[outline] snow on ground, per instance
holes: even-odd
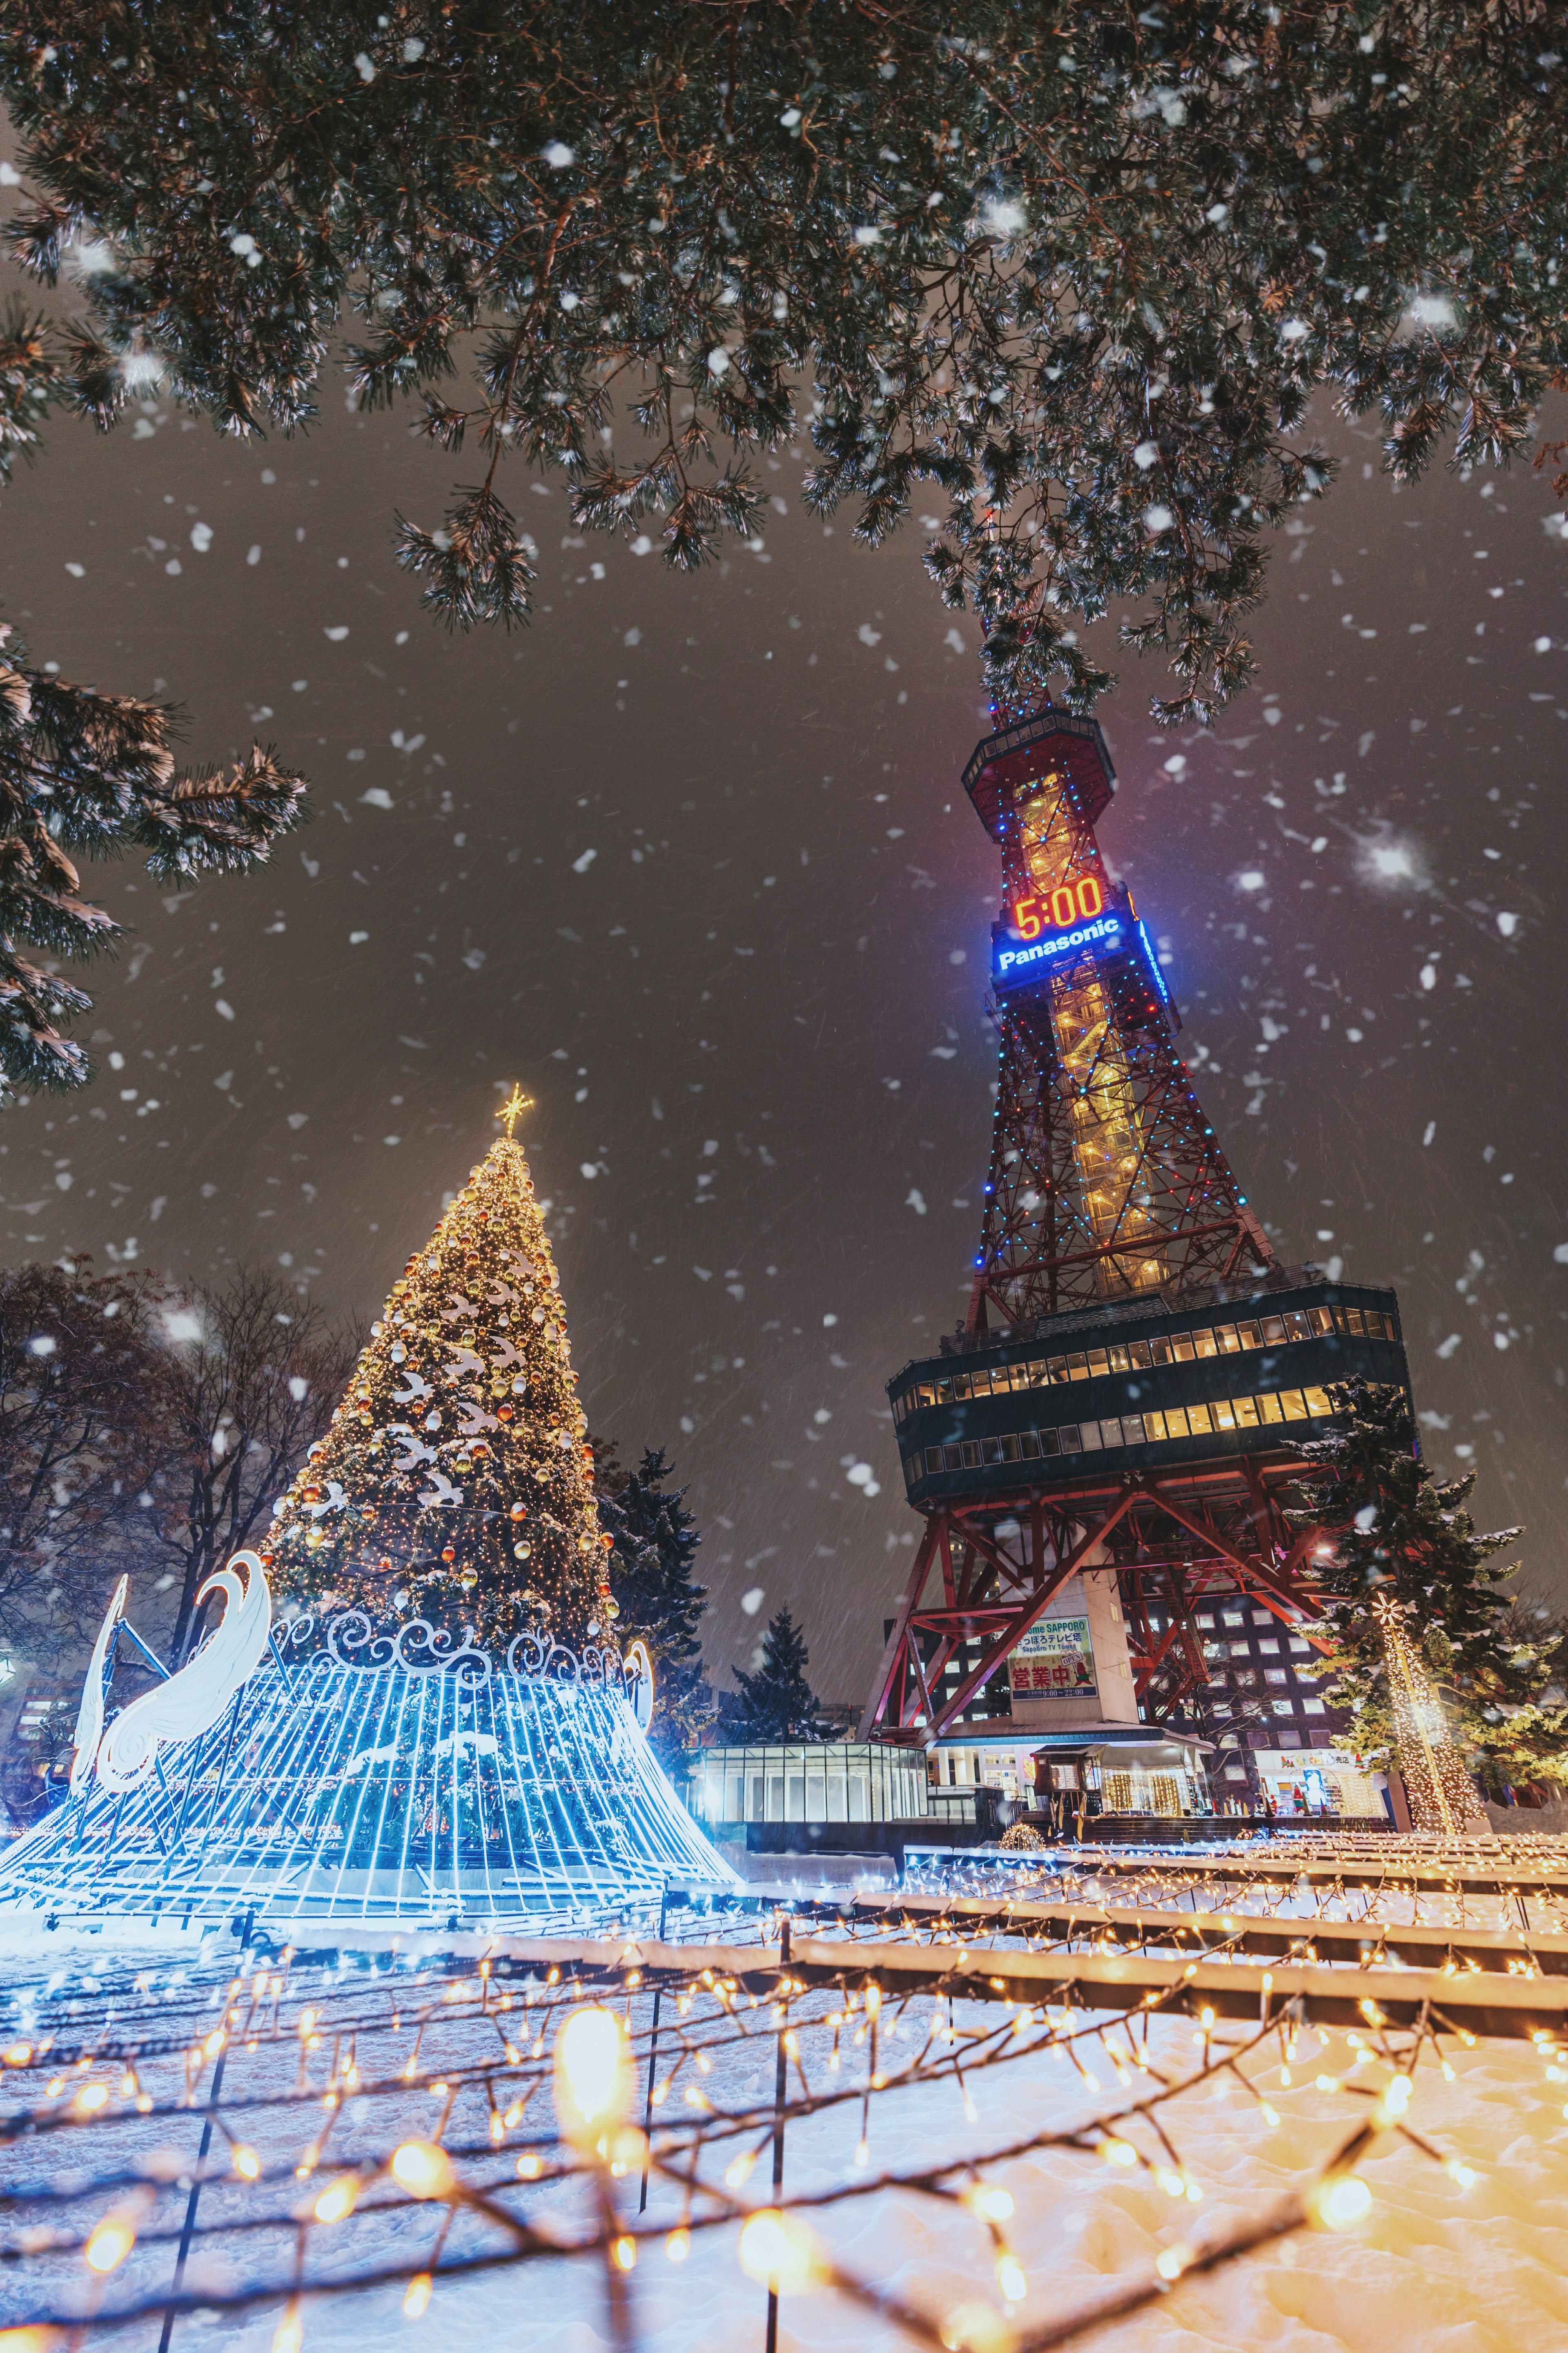
[[[1342,2235],[1310,2230],[1174,2287],[1158,2306],[1097,2332],[1106,2353],[1504,2353],[1568,2342],[1568,2090],[1528,2045],[1494,2043],[1450,2053],[1451,2081],[1428,2052],[1417,2070],[1409,2123],[1477,2177],[1468,2189],[1406,2141],[1385,2136],[1361,2168],[1374,2195],[1365,2221]],[[1015,2317],[1024,2335],[1148,2272],[1163,2249],[1222,2234],[1301,2185],[1367,2111],[1360,2091],[1318,2089],[1319,2075],[1376,2086],[1388,2073],[1376,2060],[1355,2068],[1345,2037],[1304,2031],[1287,2087],[1276,2042],[1245,2063],[1280,2117],[1276,2126],[1233,2075],[1210,2076],[1163,2112],[1177,2152],[1204,2195],[1173,2199],[1144,2170],[1119,2170],[1094,2154],[1050,2150],[984,2168],[1016,2203],[1006,2232],[1029,2282]],[[1092,2049],[1093,2089],[1063,2054],[1034,2051],[969,2076],[973,2121],[953,2080],[889,2088],[872,2098],[868,2172],[857,2172],[859,2101],[789,2126],[785,2193],[806,2193],[961,2155],[976,2159],[1042,2129],[1106,2114],[1150,2088],[1142,2075],[1124,2092],[1103,2052]],[[407,2342],[590,2353],[610,2342],[601,2274],[593,2258],[516,2263],[437,2288],[422,2322],[403,2319],[401,2285],[306,2303],[306,2353],[348,2353],[389,2334]],[[988,2231],[963,2210],[899,2189],[844,2199],[813,2219],[838,2265],[941,2318],[975,2301],[1001,2308]],[[733,2228],[695,2234],[685,2263],[671,2263],[661,2241],[645,2244],[631,2283],[642,2353],[733,2353],[763,2343],[766,2293],[739,2270]],[[910,2340],[889,2323],[828,2291],[785,2298],[780,2345],[806,2353],[889,2353]],[[358,2269],[374,2257],[424,2258],[442,2225],[438,2208],[405,2205],[314,2235],[311,2270]],[[130,1929],[111,1938],[10,1939],[0,1970],[13,1986],[51,1955],[74,1988],[129,1955]],[[346,2105],[321,2179],[363,2146],[430,2132],[440,2102],[413,2089],[360,2118]],[[766,2107],[773,2095],[773,2040],[765,2031],[719,2055],[703,2088],[720,2108]],[[228,2353],[269,2353],[279,2306],[237,2317],[204,2315],[180,2321],[175,2341]],[[271,2164],[276,2206],[292,2205],[300,2114],[256,2110],[244,2129]],[[580,2184],[530,2189],[512,2181],[505,2202],[560,2228],[587,2221]],[[0,2322],[38,2307],[55,2264],[26,2261],[0,2270]],[[286,2043],[231,2067],[226,2096],[293,2081],[295,2044]],[[169,2272],[169,2249],[142,2245],[116,2277],[110,2303],[155,2289]],[[1197,2058],[1190,2023],[1155,2021],[1149,2047],[1156,2066],[1185,2073]],[[200,2254],[196,2278],[244,2275],[256,2244],[220,2232]],[[900,2037],[886,2014],[880,2063],[890,2072],[923,2041],[931,2010],[912,2003]],[[189,2164],[198,2129],[164,2119],[121,2129]],[[487,2114],[477,2088],[463,2093],[447,2127],[448,2147],[482,2144]],[[17,2147],[5,2167],[13,2191],[51,2176],[59,2144]],[[255,2194],[230,2181],[205,2191],[204,2226],[254,2210]],[[500,2244],[492,2225],[465,2213],[447,2241],[447,2259]],[[647,2220],[668,2228],[680,2220],[680,2192],[656,2179]],[[159,1937],[163,1967],[199,1963],[195,1936]],[[507,2155],[464,2164],[469,2179],[507,2179]],[[846,2038],[843,2082],[858,2086],[866,2059]],[[113,2338],[140,2353],[157,2340],[153,2322]],[[745,2194],[764,2203],[769,2165],[765,2148]],[[452,2066],[463,2037],[493,2030],[453,2022]],[[276,2242],[259,2269],[277,2277],[287,2255]],[[165,2224],[184,2203],[173,2188],[160,2209]],[[826,2056],[803,2034],[814,2082]],[[522,2130],[546,2124],[542,2094]]]
[[[1458,2155],[1480,2177],[1468,2190],[1409,2145],[1386,2139],[1363,2169],[1374,2199],[1366,2222],[1343,2235],[1311,2231],[1174,2289],[1159,2307],[1101,2330],[1095,2341],[1111,2353],[1507,2353],[1568,2341],[1568,2137],[1561,2089],[1543,2083],[1541,2063],[1521,2045],[1490,2045],[1455,2058],[1453,2084],[1422,2067],[1410,2121],[1447,2156]],[[1174,2139],[1205,2194],[1198,2208],[1091,2156],[1051,2152],[986,2169],[1016,2200],[1009,2234],[1030,2284],[1017,2316],[1025,2330],[1098,2297],[1123,2274],[1145,2273],[1163,2248],[1244,2220],[1300,2180],[1346,2136],[1349,2094],[1270,2088],[1283,2122],[1270,2132],[1249,2096],[1221,2079],[1179,2103]],[[940,2316],[977,2299],[999,2306],[987,2232],[966,2213],[900,2191],[846,2202],[816,2220],[838,2264]],[[969,2126],[953,2084],[886,2093],[873,2102],[872,2168],[985,2150],[1096,2105],[1065,2060],[1037,2058],[996,2071],[974,2086],[980,2123]],[[597,2268],[580,2261],[534,2263],[437,2290],[422,2327],[439,2342],[591,2353],[610,2342]],[[733,2231],[697,2234],[684,2265],[647,2250],[632,2280],[643,2353],[732,2353],[763,2343],[766,2293],[739,2271]],[[780,2345],[805,2353],[885,2353],[910,2341],[899,2330],[829,2292],[785,2298]],[[858,2106],[790,2129],[786,2146],[786,2192],[854,2179]],[[307,2308],[305,2347],[333,2353],[406,2331],[397,2289]],[[267,2353],[275,2313],[198,2327],[205,2346]],[[714,2097],[766,2099],[771,2086],[771,2051],[762,2043],[751,2070],[715,2071]],[[436,2218],[405,2211],[393,2235],[418,2245],[434,2240]],[[679,2198],[656,2184],[648,2217],[679,2221]],[[1191,2034],[1173,2025],[1154,2042],[1173,2052]],[[750,2188],[761,2202],[768,2175],[766,2153]],[[1335,2037],[1322,2061],[1344,2063],[1343,2039]],[[410,2127],[427,2126],[427,2102],[409,2111]]]

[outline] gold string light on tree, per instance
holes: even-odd
[[[1373,1609],[1384,1645],[1398,1759],[1415,1829],[1458,1839],[1475,1824],[1480,1811],[1476,1790],[1449,1736],[1440,1701],[1424,1671],[1407,1632],[1402,1604],[1390,1593],[1380,1593],[1373,1598]]]
[[[356,1606],[380,1622],[414,1616],[496,1647],[534,1625],[571,1646],[607,1635],[615,1617],[583,1410],[578,1401],[558,1274],[516,1125],[532,1103],[516,1085],[497,1115],[506,1128],[394,1287],[331,1425],[280,1504],[264,1556],[278,1591],[320,1608]]]

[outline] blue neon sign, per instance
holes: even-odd
[[[1107,914],[1095,921],[1084,923],[1071,930],[1026,942],[996,944],[994,963],[994,976],[998,982],[1010,981],[1029,976],[1053,961],[1078,949],[1091,946],[1112,949],[1121,944],[1124,925],[1122,919],[1116,914]]]

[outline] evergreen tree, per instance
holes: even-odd
[[[1495,1795],[1503,1782],[1540,1778],[1568,1782],[1568,1706],[1541,1704],[1552,1671],[1556,1644],[1521,1640],[1509,1581],[1519,1569],[1495,1561],[1522,1533],[1517,1528],[1479,1535],[1466,1509],[1476,1475],[1440,1482],[1422,1456],[1415,1427],[1403,1390],[1357,1380],[1330,1388],[1335,1416],[1331,1435],[1294,1449],[1310,1469],[1291,1519],[1300,1529],[1321,1525],[1332,1538],[1334,1550],[1310,1564],[1321,1603],[1316,1631],[1331,1644],[1323,1670],[1329,1701],[1355,1711],[1351,1739],[1363,1751],[1387,1751],[1394,1730],[1383,1639],[1368,1607],[1374,1593],[1392,1588],[1443,1703],[1452,1738],[1469,1767]]]
[[[226,776],[207,772],[175,775],[171,712],[160,705],[98,693],[27,666],[8,628],[0,626],[0,1103],[17,1088],[67,1092],[91,1075],[86,1050],[59,1027],[62,1019],[90,1011],[92,999],[53,968],[59,958],[88,959],[112,947],[121,927],[83,897],[74,857],[112,857],[141,847],[154,881],[184,884],[203,874],[244,873],[266,862],[277,839],[304,818],[304,781],[258,747]],[[5,470],[4,402],[0,400],[0,476]],[[26,948],[44,951],[42,964],[29,959]],[[4,343],[0,337],[0,385],[4,382]]]
[[[698,1628],[706,1605],[706,1588],[695,1583],[692,1571],[700,1538],[684,1503],[685,1490],[669,1488],[673,1467],[661,1449],[646,1449],[636,1472],[623,1471],[613,1446],[595,1450],[600,1523],[612,1540],[608,1561],[611,1591],[620,1613],[616,1630],[623,1643],[639,1638],[646,1643],[655,1670],[654,1709],[649,1736],[657,1746],[672,1751],[694,1746],[704,1714],[700,1700],[701,1660]]]
[[[939,509],[924,558],[945,602],[979,614],[993,691],[1031,703],[1053,679],[1082,707],[1106,684],[1080,628],[1125,604],[1124,641],[1164,652],[1176,677],[1162,719],[1205,718],[1248,674],[1245,617],[1262,593],[1266,546],[1287,512],[1327,488],[1331,468],[1298,438],[1313,391],[1382,420],[1389,470],[1412,479],[1452,429],[1456,461],[1502,461],[1528,447],[1542,394],[1568,364],[1568,179],[1560,168],[1568,51],[1552,6],[1501,9],[1468,0],[1210,0],[1203,8],[1019,8],[1013,0],[915,0],[892,7],[431,0],[213,9],[184,0],[13,0],[0,17],[0,89],[24,143],[25,196],[9,233],[14,256],[46,284],[76,258],[85,317],[52,345],[22,319],[11,432],[24,445],[41,405],[64,398],[107,425],[152,385],[239,436],[308,423],[343,309],[359,313],[347,367],[363,406],[422,399],[424,436],[454,452],[471,436],[481,464],[438,528],[405,523],[400,554],[448,624],[527,619],[537,552],[503,499],[507,459],[565,470],[577,525],[661,539],[667,562],[694,568],[730,533],[755,539],[768,500],[747,469],[755,453],[810,437],[809,508],[858,503],[857,535],[875,545],[925,504]]]
[[[558,1276],[523,1150],[510,1135],[498,1139],[394,1288],[329,1428],[280,1504],[265,1557],[282,1593],[318,1606],[354,1605],[381,1624],[416,1615],[456,1638],[470,1630],[479,1644],[503,1648],[516,1633],[536,1624],[570,1647],[608,1638],[616,1612],[603,1564],[607,1547],[595,1511],[592,1456],[575,1387]]]
[[[827,1736],[819,1704],[805,1678],[808,1653],[804,1635],[786,1607],[772,1618],[763,1639],[762,1663],[754,1672],[732,1670],[742,1691],[740,1700],[730,1698],[721,1719],[723,1737],[737,1744],[758,1745],[783,1742],[816,1742]]]
[[[30,666],[9,626],[0,626],[0,1104],[15,1089],[67,1092],[91,1075],[87,1053],[60,1029],[61,1018],[90,1012],[92,1000],[53,969],[58,958],[88,959],[110,948],[121,931],[102,909],[83,900],[73,856],[115,857],[130,847],[149,850],[149,871],[158,881],[186,882],[204,873],[245,872],[266,861],[276,840],[304,817],[304,781],[258,747],[230,776],[175,775],[171,711],[136,699],[105,695]],[[37,454],[44,417],[68,396],[68,369],[55,352],[44,320],[12,302],[0,319],[0,486],[10,482],[16,458]],[[27,947],[45,952],[42,965],[26,956]]]

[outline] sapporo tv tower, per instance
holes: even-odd
[[[993,931],[991,1012],[999,1034],[998,1091],[984,1220],[964,1331],[936,1359],[907,1365],[888,1386],[908,1493],[926,1525],[861,1722],[860,1736],[931,1743],[978,1706],[1004,1712],[992,1680],[1077,1576],[1113,1576],[1138,1715],[1162,1723],[1207,1675],[1192,1606],[1205,1595],[1239,1590],[1288,1622],[1302,1612],[1316,1533],[1288,1526],[1280,1493],[1299,1469],[1287,1441],[1324,1431],[1328,1384],[1356,1376],[1408,1387],[1393,1292],[1330,1282],[1315,1267],[1282,1268],[1226,1159],[1173,1042],[1181,1023],[1130,893],[1108,876],[1094,833],[1115,784],[1100,726],[1047,706],[983,740],[964,770],[964,788],[1002,853],[1004,909]]]

